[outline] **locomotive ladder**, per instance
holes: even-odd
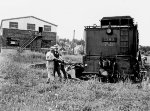
[[[120,53],[123,54],[128,54],[129,50],[129,33],[128,29],[120,29]]]
[[[29,45],[38,37],[40,36],[37,35],[35,36],[34,36],[30,39],[28,40],[20,46],[18,51],[21,52]]]

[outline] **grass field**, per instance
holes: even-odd
[[[0,111],[150,111],[150,90],[147,88],[141,88],[139,84],[123,83],[121,82],[116,84],[112,84],[106,83],[108,84],[101,83],[95,80],[85,81],[77,81],[69,80],[66,82],[62,82],[56,81],[50,84],[46,84],[47,73],[45,69],[37,69],[29,68],[30,64],[36,63],[45,62],[45,55],[36,52],[32,52],[28,51],[24,53],[20,54],[14,51],[4,51],[0,56],[1,57],[0,82]],[[74,61],[81,62],[81,56],[64,56],[65,60],[71,61],[76,62]]]

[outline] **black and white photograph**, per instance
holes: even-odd
[[[150,8],[148,0],[42,0],[1,0],[0,3],[0,111],[150,111],[150,30],[150,16],[149,12]]]

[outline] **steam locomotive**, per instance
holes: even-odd
[[[99,77],[101,81],[114,82],[127,79],[131,80],[135,82],[137,81],[141,81],[140,69],[140,65],[139,62],[141,58],[140,59],[140,54],[138,49],[139,43],[139,37],[138,28],[137,24],[134,23],[134,19],[132,17],[128,16],[115,16],[113,17],[103,17],[100,21],[100,26],[95,25],[91,26],[85,26],[85,55],[83,56],[83,60],[84,72],[83,69],[81,73],[79,70],[76,74],[79,76],[82,75],[96,74]]]

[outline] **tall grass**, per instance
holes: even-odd
[[[150,103],[149,92],[137,91],[139,90],[135,87],[134,86],[134,90],[128,90],[130,89],[123,87],[122,83],[118,84],[122,87],[117,88],[116,85],[108,84],[103,85],[103,84],[95,82],[96,81],[80,82],[76,82],[72,83],[70,80],[68,83],[54,83],[50,85],[43,84],[35,86],[32,88],[22,87],[18,85],[8,85],[3,88],[2,93],[1,100],[2,108],[6,108],[7,107],[11,111],[13,107],[22,111],[51,111],[52,109],[55,111],[108,111],[148,111],[150,107],[149,105]]]
[[[14,54],[10,56],[9,54],[7,57],[7,61],[2,63],[1,66],[4,68],[1,68],[0,73],[4,75],[4,81],[1,86],[0,91],[0,111],[150,111],[150,90],[139,89],[137,84],[126,83],[108,84],[101,83],[95,80],[83,81],[79,81],[69,80],[65,82],[61,82],[57,81],[57,80],[49,84],[46,84],[46,79],[47,75],[46,70],[33,69],[29,67],[25,67],[25,65],[33,62],[37,62],[44,61],[44,55],[37,53],[23,53],[20,55]],[[66,56],[67,59],[73,59],[73,61],[77,61],[81,59],[74,57],[70,58]],[[34,56],[38,56],[38,59],[33,59]]]
[[[46,56],[42,53],[34,52],[26,52],[22,53],[17,53],[17,54],[13,56],[13,60],[17,62],[27,63],[31,63],[42,62],[46,60],[45,57]]]

